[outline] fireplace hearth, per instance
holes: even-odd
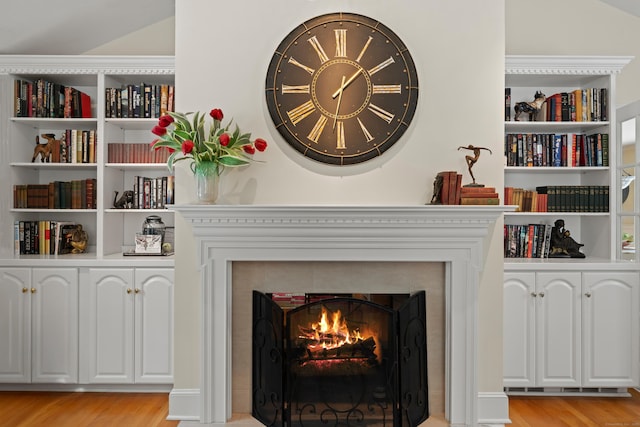
[[[421,291],[410,297],[397,309],[372,302],[359,297],[340,297],[318,300],[284,312],[282,308],[267,295],[254,290],[253,297],[252,415],[264,425],[276,427],[364,426],[397,427],[418,425],[429,417],[427,376],[425,292]]]

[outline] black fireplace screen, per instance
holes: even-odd
[[[398,310],[357,298],[330,298],[306,304],[286,312],[265,294],[253,291],[253,336],[252,415],[264,425],[278,427],[376,426],[415,427],[429,417],[428,406],[425,292],[412,295]]]

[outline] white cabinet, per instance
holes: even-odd
[[[0,272],[0,343],[0,382],[30,382],[31,316],[31,272],[29,268],[2,268]]]
[[[567,272],[561,275],[554,273],[536,273],[536,280],[536,380],[537,386],[546,387],[575,387],[580,385],[581,329],[580,286],[580,272]]]
[[[86,314],[88,327],[83,333],[83,342],[87,343],[87,352],[82,362],[87,364],[87,376],[82,382],[97,383],[173,383],[173,269],[131,268],[90,268],[86,293],[83,291],[82,308]]]
[[[0,367],[0,381],[16,383],[75,383],[78,379],[78,274],[75,268],[6,268],[1,270],[2,280],[0,287],[3,309],[0,315],[3,343],[7,343],[6,349],[1,352]]]
[[[625,386],[630,387],[638,386],[640,379],[639,369],[640,359],[639,343],[640,331],[640,286],[638,273],[594,273],[584,274],[582,308],[584,329],[583,340],[584,355],[583,362],[583,384],[587,387]]]
[[[639,277],[637,272],[556,271],[548,272],[519,271],[505,273],[504,298],[504,385],[508,388],[541,388],[558,390],[562,388],[631,387],[640,383],[638,372],[640,335],[640,310]]]

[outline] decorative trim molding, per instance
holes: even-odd
[[[1,55],[0,60],[0,74],[132,74],[171,75],[175,74],[175,61],[173,56],[106,56],[84,55]]]
[[[478,392],[478,425],[486,427],[502,427],[512,422],[509,418],[509,409],[508,396],[503,392]]]
[[[538,75],[542,74],[555,75],[590,75],[617,74],[634,58],[631,56],[540,56],[518,55],[507,55],[505,58],[505,74],[525,74]]]
[[[169,394],[169,410],[167,418],[169,420],[194,421],[200,421],[200,389],[179,389],[173,388]]]

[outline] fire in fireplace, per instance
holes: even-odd
[[[404,302],[384,305],[359,297],[305,298],[302,305],[285,310],[268,295],[253,291],[253,390],[252,415],[264,425],[278,427],[353,426],[382,426],[405,427],[417,425],[429,417],[427,377],[425,292],[406,297]]]

